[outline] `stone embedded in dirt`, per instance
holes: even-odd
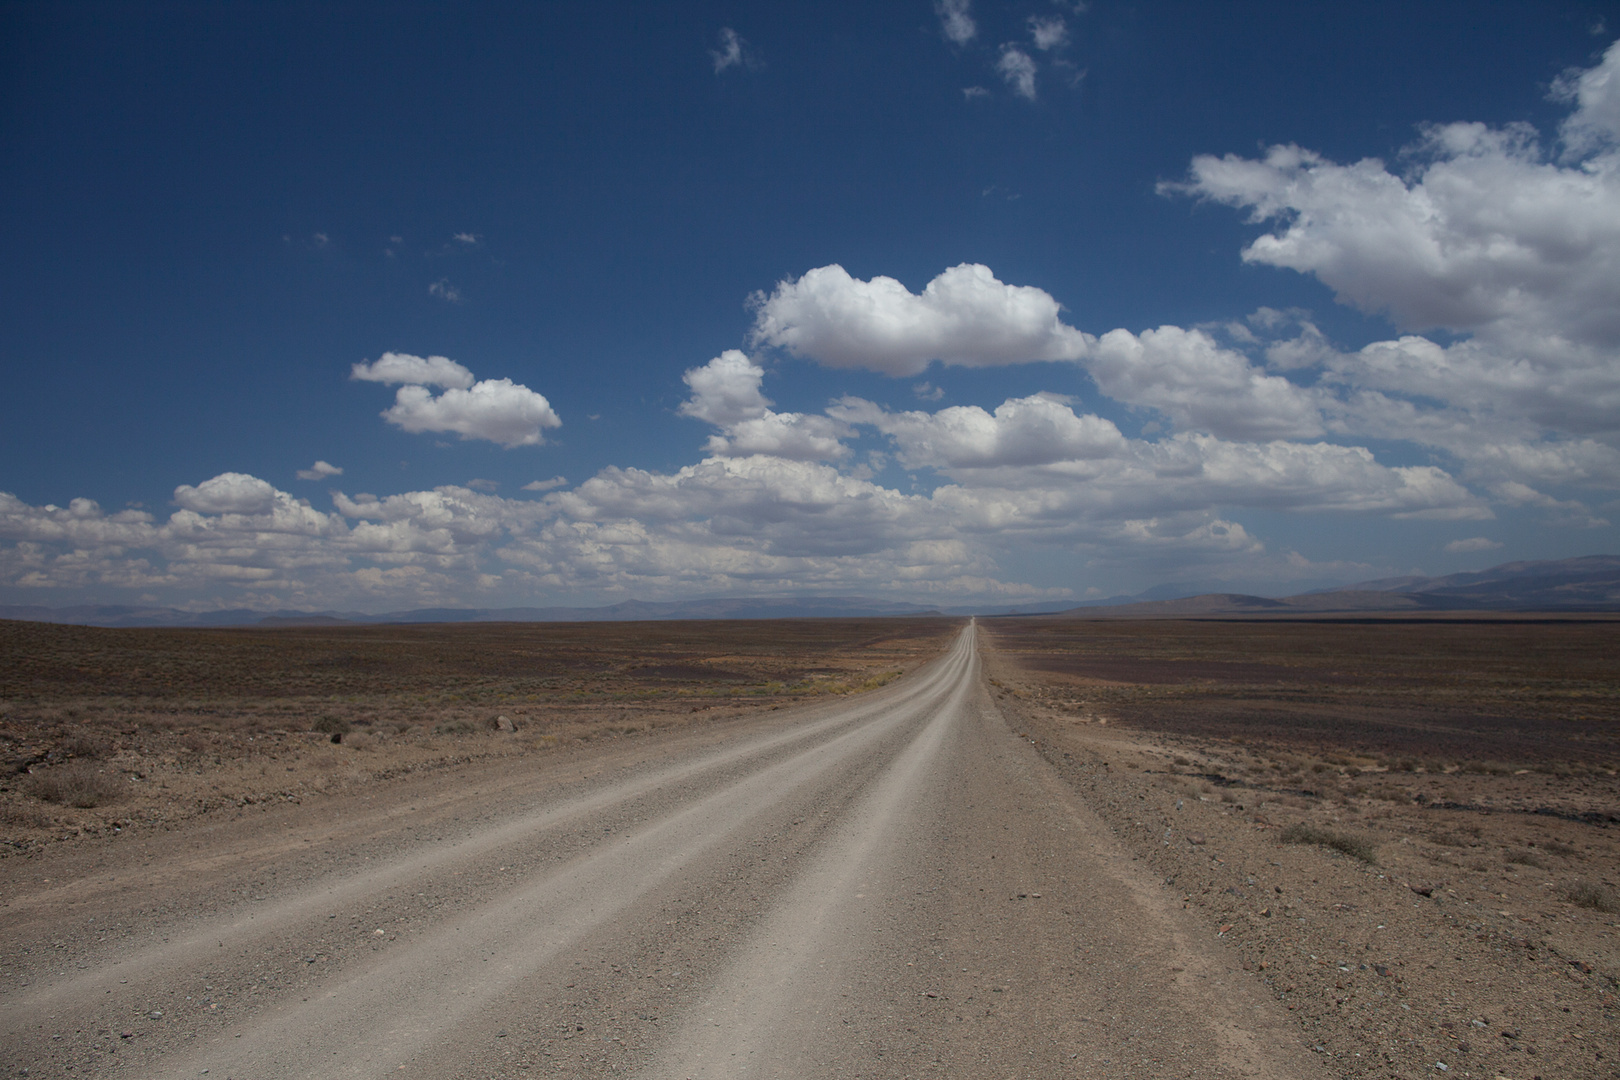
[[[148,1013],[149,1018],[155,1020],[160,1019],[164,1016],[161,1010],[154,1010]]]
[[[1203,834],[1189,833],[1185,837],[1189,843],[1195,846],[1202,846],[1207,842],[1207,838]]]
[[[1377,974],[1382,977],[1387,977],[1391,974],[1387,966],[1380,964],[1376,964],[1372,966]]]
[[[129,1039],[134,1037],[134,1032],[131,1030],[124,1030],[120,1032],[120,1038]]]
[[[1425,897],[1431,897],[1434,891],[1434,886],[1428,884],[1418,883],[1409,883],[1409,888],[1418,895]]]
[[[1583,974],[1589,974],[1593,969],[1586,963],[1579,960],[1571,960],[1570,965]]]
[[[515,724],[510,718],[504,715],[501,715],[496,718],[495,725],[498,731],[509,733],[515,732]]]

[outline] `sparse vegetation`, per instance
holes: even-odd
[[[47,769],[33,778],[33,794],[42,801],[80,808],[93,808],[116,798],[122,791],[124,786],[118,777],[105,774],[87,762],[77,761]]]
[[[904,618],[572,624],[543,623],[204,629],[108,629],[0,620],[0,757],[35,775],[0,779],[0,857],[27,852],[49,840],[123,828],[122,821],[164,821],[335,792],[455,761],[460,766],[486,756],[543,753],[601,737],[628,738],[802,700],[878,688],[947,645],[962,622],[943,618]],[[517,739],[494,726],[503,714],[517,727]]]
[[[1368,838],[1339,832],[1304,823],[1297,823],[1284,828],[1279,837],[1281,842],[1287,844],[1312,844],[1327,847],[1370,864],[1377,863],[1375,844]]]
[[[316,719],[311,725],[310,731],[322,734],[342,736],[351,733],[351,725],[348,720],[334,715],[327,714]]]
[[[1564,898],[1577,906],[1609,914],[1620,913],[1620,902],[1611,890],[1601,884],[1584,879],[1572,883],[1563,890]]]

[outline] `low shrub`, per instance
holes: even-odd
[[[0,804],[0,825],[29,828],[49,828],[53,823],[53,819],[45,812],[34,806],[22,804]]]
[[[123,792],[123,785],[118,778],[101,773],[87,762],[74,761],[35,775],[33,786],[34,795],[43,801],[81,808],[91,808],[113,799]]]
[[[93,731],[81,731],[72,735],[65,741],[63,748],[71,757],[91,760],[105,758],[112,752],[112,746],[108,739]]]
[[[1563,889],[1564,898],[1577,906],[1609,914],[1620,912],[1620,903],[1609,889],[1600,884],[1585,880],[1580,880]]]
[[[1298,822],[1284,829],[1280,835],[1280,842],[1291,844],[1313,844],[1327,847],[1370,864],[1376,864],[1376,848],[1370,839],[1337,832]]]
[[[343,718],[328,714],[320,717],[312,723],[311,730],[322,734],[341,736],[347,734],[352,730],[349,722]]]

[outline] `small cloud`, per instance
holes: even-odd
[[[566,478],[560,474],[546,480],[536,480],[523,485],[522,491],[543,492],[565,486],[568,482]]]
[[[483,439],[509,448],[544,445],[543,429],[561,427],[561,421],[544,396],[506,378],[480,381],[465,389],[451,387],[435,397],[424,384],[406,384],[396,391],[395,404],[382,414],[383,418],[410,433],[453,432],[465,439]]]
[[[972,86],[963,88],[963,95],[968,100],[973,100],[988,97],[990,93],[987,89],[981,86]]]
[[[446,278],[442,278],[429,286],[428,292],[433,295],[453,304],[459,304],[463,298],[459,289]]]
[[[328,235],[324,233],[318,232],[313,234],[312,241],[313,245],[317,248],[324,248],[330,244],[330,239]]]
[[[1054,6],[1061,8],[1076,14],[1083,14],[1088,10],[1089,4],[1084,0],[1053,0]]]
[[[1502,543],[1481,537],[1456,540],[1445,545],[1443,550],[1448,553],[1467,553],[1499,549],[1503,546]]]
[[[944,395],[943,389],[932,385],[930,382],[924,381],[913,386],[913,392],[919,399],[932,402],[941,400]]]
[[[199,514],[260,514],[270,512],[276,505],[279,497],[284,499],[271,484],[248,474],[226,472],[196,486],[182,485],[174,490],[174,500],[181,507]]]
[[[946,39],[958,46],[964,45],[977,35],[977,25],[971,14],[971,0],[937,0],[935,10],[941,24],[941,30]]]
[[[1069,43],[1069,34],[1067,24],[1061,16],[1031,16],[1027,21],[1034,45],[1042,51],[1065,48]]]
[[[1016,45],[1010,43],[1003,46],[1000,57],[996,64],[996,69],[1016,94],[1032,101],[1037,97],[1035,82],[1036,65],[1033,59]]]
[[[481,478],[475,478],[467,481],[465,486],[480,491],[492,493],[498,489],[500,485],[498,481]]]
[[[476,381],[471,371],[461,364],[442,356],[421,357],[387,351],[375,362],[353,364],[351,370],[351,379],[359,381],[429,385],[467,389]]]
[[[336,467],[323,460],[317,460],[311,468],[298,470],[296,474],[299,480],[312,481],[319,481],[330,477],[342,475],[344,470],[340,467]]]
[[[479,244],[482,238],[477,234],[466,232],[458,232],[453,235],[453,240],[462,244],[470,246],[475,246]]]
[[[761,65],[746,40],[730,27],[723,27],[719,34],[719,48],[709,50],[715,73],[719,74],[733,67],[741,67],[747,70],[755,70]]]

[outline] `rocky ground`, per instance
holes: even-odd
[[[1527,1078],[1620,1076],[1619,844],[1620,788],[1614,772],[1615,634],[1610,626],[1550,642],[1492,641],[1487,649],[1461,635],[1425,647],[1453,664],[1428,687],[1443,707],[1402,681],[1419,662],[1412,641],[1381,641],[1360,627],[1360,651],[1349,647],[1349,630],[1325,652],[1308,647],[1309,627],[1278,630],[1256,678],[1256,639],[1226,625],[1180,634],[1143,628],[1067,633],[991,629],[990,675],[1004,713],[1155,874],[1227,946],[1234,960],[1284,1002],[1313,1046],[1346,1077],[1456,1076]],[[1210,656],[1240,652],[1251,669],[1225,670]],[[1516,651],[1538,679],[1524,681],[1501,656]],[[1564,668],[1533,655],[1537,650],[1562,654]],[[1457,683],[1474,687],[1464,703],[1453,691]],[[1517,761],[1502,761],[1507,743],[1519,747]],[[1169,668],[1147,660],[1173,653]],[[1533,736],[1539,710],[1544,738]]]
[[[879,687],[941,649],[957,625],[946,620],[828,619],[640,624],[496,624],[222,630],[117,630],[0,621],[0,860],[89,837],[172,829],[190,820],[234,814],[243,808],[351,795],[392,779],[473,764],[546,754],[582,743],[686,726]]]
[[[1016,622],[984,623],[989,683],[1000,711],[1168,898],[1181,906],[1230,966],[1216,974],[1272,994],[1331,1072],[1348,1077],[1576,1077],[1620,1075],[1617,822],[1620,818],[1620,623],[1428,625]],[[460,794],[560,767],[687,731],[710,741],[774,706],[826,699],[881,685],[942,649],[955,624],[876,619],[875,625],[709,625],[700,635],[607,627],[576,636],[553,629],[417,628],[354,631],[150,632],[0,624],[0,748],[12,769],[0,786],[0,863],[8,897],[52,889],[60,867],[118,862],[126,846],[155,871],[166,844],[208,845],[257,821],[370,813],[393,788],[442,792],[448,819],[460,823]],[[31,969],[53,941],[20,942],[15,962]]]

